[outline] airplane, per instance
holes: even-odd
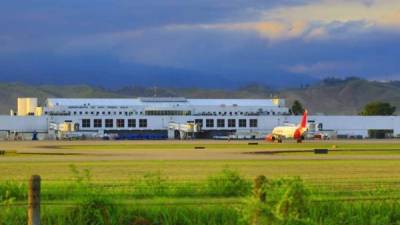
[[[305,134],[308,130],[307,125],[307,114],[308,114],[307,110],[305,110],[300,123],[299,125],[291,125],[281,126],[275,127],[272,131],[272,133],[266,136],[265,139],[267,141],[282,143],[283,139],[293,139],[297,141],[297,143],[301,143],[304,139],[305,138]]]

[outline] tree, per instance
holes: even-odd
[[[290,110],[291,110],[291,113],[295,115],[299,115],[303,113],[305,110],[301,103],[297,100],[296,99],[293,103],[293,104]]]
[[[390,103],[384,102],[371,102],[365,105],[363,110],[360,114],[360,115],[369,116],[380,115],[385,116],[394,115],[392,114],[396,111],[396,107],[391,105]]]

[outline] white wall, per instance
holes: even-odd
[[[338,132],[338,134],[342,134],[359,135],[368,136],[368,129],[390,129],[394,130],[394,135],[400,134],[400,116],[309,116],[308,120],[313,120],[317,123],[322,123],[325,130],[334,130]],[[285,116],[280,119],[292,123],[298,124],[302,116]],[[276,117],[275,121],[278,119]]]
[[[2,116],[1,114],[0,119],[0,131],[31,132],[37,131],[38,132],[47,132],[48,130],[47,119],[46,117],[26,116]]]
[[[334,130],[341,134],[360,135],[367,136],[369,129],[394,129],[394,135],[400,135],[400,116],[371,116],[367,117],[363,116],[311,116],[307,119],[313,120],[317,123],[323,123],[323,129],[327,129]],[[130,118],[144,118],[148,119],[148,126],[145,130],[150,130],[167,129],[169,121],[172,121],[180,123],[184,123],[195,118],[203,118],[205,123],[206,118],[216,119],[221,118],[226,119],[233,118],[237,120],[244,118],[248,119],[253,118],[258,118],[258,128],[237,128],[238,132],[250,131],[268,134],[275,126],[281,125],[286,122],[298,124],[302,116],[218,116],[214,117],[206,116],[173,116],[175,117],[165,116],[161,117],[155,116],[131,116]],[[0,131],[33,132],[33,131],[42,132],[46,132],[48,131],[48,117],[44,116],[40,117],[30,116],[23,117],[15,116],[0,116]],[[70,120],[81,123],[81,118],[97,118],[99,117],[87,116],[75,116],[67,117],[57,116],[52,119],[49,116],[49,121],[52,121],[61,123],[65,120]],[[123,118],[127,119],[129,117],[121,116],[111,116],[107,118]],[[215,127],[211,129],[228,129]],[[104,119],[108,117],[100,117]],[[141,129],[137,127],[134,129]],[[227,120],[225,125],[227,126]]]

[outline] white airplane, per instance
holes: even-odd
[[[265,140],[273,142],[277,141],[278,143],[282,143],[283,139],[292,139],[297,140],[297,143],[301,143],[304,139],[305,138],[305,134],[308,130],[307,125],[307,110],[306,110],[303,115],[301,121],[299,125],[291,125],[281,126],[275,127],[272,131],[272,133],[266,136]]]

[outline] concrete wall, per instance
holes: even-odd
[[[20,116],[26,116],[29,114],[34,114],[38,105],[38,99],[36,98],[18,98],[17,101],[17,115]]]
[[[338,132],[338,134],[359,135],[368,136],[368,129],[389,129],[394,130],[394,134],[395,136],[400,134],[400,116],[310,116],[307,120],[313,120],[317,123],[322,123],[325,130],[329,129],[334,130]],[[286,121],[298,124],[302,116],[287,116],[281,118],[282,121]]]
[[[237,121],[240,119],[258,119],[258,128],[242,128],[236,127],[237,132],[258,132],[264,134],[271,132],[274,127],[288,123],[297,124],[300,122],[301,116],[136,116],[132,117],[118,116],[108,116],[100,118],[113,118],[111,119],[120,118],[135,118],[137,119],[142,118],[148,120],[148,128],[133,128],[136,130],[159,130],[168,129],[169,122],[173,121],[179,123],[185,123],[188,121],[194,121],[195,119],[202,118],[204,123],[206,119],[236,119]],[[325,130],[335,130],[340,134],[368,136],[368,129],[393,129],[395,135],[400,134],[400,116],[320,116],[309,116],[308,120],[313,120],[317,123],[322,123]],[[100,117],[82,116],[76,116],[74,117],[53,117],[55,118],[50,120],[59,123],[63,122],[66,120],[71,120],[75,123],[81,123],[82,118],[98,118]],[[215,128],[202,127],[203,130],[225,130],[228,128],[217,128],[215,120]],[[93,128],[86,129],[80,128],[83,130],[93,130]],[[224,125],[227,126],[227,120]],[[118,130],[118,128],[114,129],[112,130]]]
[[[27,116],[0,116],[0,131],[21,132],[33,132],[35,131],[40,132],[47,132],[48,130],[47,118],[45,117]]]
[[[315,116],[311,116],[307,119],[323,124],[323,129],[335,130],[339,134],[368,136],[368,129],[387,129],[394,130],[394,135],[400,135],[400,116]],[[17,116],[0,116],[0,131],[21,132],[31,133],[35,131],[40,132],[48,132],[48,120],[61,123],[67,120],[80,123],[82,118],[86,118],[89,116],[75,117],[45,117],[27,116],[23,117]],[[258,119],[258,128],[236,128],[238,133],[257,132],[263,135],[269,133],[276,126],[288,123],[298,124],[302,116],[221,116],[213,117],[205,116],[201,116],[204,120],[208,118],[213,119],[227,119],[231,118],[238,119],[246,118],[247,119],[254,118]],[[173,117],[165,116],[161,117],[155,116],[139,116],[134,118],[144,118],[148,119],[148,127],[142,130],[167,130],[169,122],[172,121],[179,123],[183,123],[200,117],[193,116],[179,116]],[[225,130],[228,128],[219,128],[215,127],[210,129],[202,128],[205,130]],[[111,116],[107,118],[119,118],[119,116]],[[129,117],[122,116],[121,118],[127,119]],[[92,129],[81,129],[88,131]],[[97,117],[88,117],[92,119]],[[135,127],[138,130],[142,128]],[[108,117],[102,117],[103,119]]]

